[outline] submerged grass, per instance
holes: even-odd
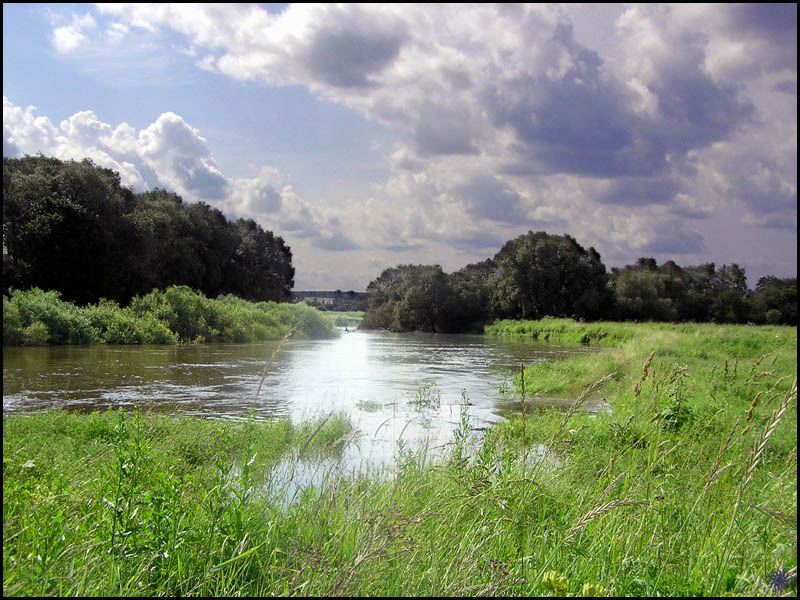
[[[613,345],[615,352],[585,353],[561,362],[553,374],[532,367],[518,383],[526,395],[559,392],[577,399],[569,411],[537,411],[477,434],[464,412],[448,458],[431,466],[424,453],[399,446],[395,472],[389,476],[349,478],[333,472],[323,484],[305,489],[289,506],[262,490],[277,462],[333,455],[354,436],[346,417],[334,414],[297,427],[285,421],[232,423],[119,412],[79,416],[63,412],[6,417],[4,425],[4,595],[671,595],[796,595],[797,507],[796,330],[792,328],[596,324],[594,343]],[[602,393],[613,410],[592,415],[579,410],[581,403]],[[558,322],[562,337],[576,335],[584,323]]]

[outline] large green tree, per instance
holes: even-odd
[[[125,237],[124,225],[119,220],[132,200],[132,192],[121,187],[118,173],[95,166],[90,160],[63,163],[55,159],[38,156],[24,159],[4,159],[3,235],[4,253],[4,287],[58,289],[66,298],[82,303],[96,299],[98,295],[112,293],[118,283],[119,265],[126,252],[119,239]]]
[[[485,282],[471,272],[463,270],[454,274],[445,274],[440,265],[401,265],[384,270],[367,288],[368,308],[360,327],[370,329],[380,328],[395,331],[461,332],[475,328],[484,322],[487,314],[488,295]]]
[[[595,319],[605,314],[611,303],[611,296],[607,287],[608,275],[599,255],[594,248],[584,249],[572,236],[530,232],[506,243],[493,258],[498,267],[490,280],[492,291],[491,305],[493,314],[498,317],[509,318],[537,319],[546,316],[553,316]]]
[[[137,194],[121,185],[118,173],[96,166],[90,161],[63,161],[42,156],[3,160],[3,269],[4,289],[37,287],[61,292],[64,298],[84,305],[103,297],[126,303],[134,296],[175,285],[187,285],[211,297],[228,292],[252,300],[288,300],[294,281],[291,250],[283,240],[251,220],[228,221],[222,213],[204,203],[186,204],[178,194],[159,188]]]
[[[611,285],[615,293],[616,307],[614,318],[621,320],[686,321],[710,321],[743,323],[752,320],[758,321],[757,308],[749,301],[745,270],[736,264],[724,265],[718,270],[713,263],[687,267],[681,267],[669,260],[659,267],[654,258],[640,258],[636,264],[612,270]]]
[[[270,231],[266,231],[252,219],[240,219],[234,224],[239,236],[239,242],[233,252],[229,281],[226,286],[230,292],[245,299],[257,300],[288,301],[291,297],[291,289],[294,284],[294,268],[292,264],[292,252],[281,237],[277,237]]]

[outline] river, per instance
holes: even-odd
[[[139,406],[146,410],[181,413],[217,419],[230,419],[287,417],[296,422],[338,411],[348,414],[359,435],[349,452],[350,463],[381,464],[391,460],[401,439],[412,448],[427,443],[432,449],[452,440],[452,431],[460,423],[461,407],[466,405],[474,429],[489,426],[521,408],[519,397],[514,395],[510,376],[522,366],[588,351],[585,347],[551,345],[486,336],[350,331],[331,341],[290,340],[279,347],[279,343],[160,346],[89,346],[3,347],[3,414],[60,408],[83,411]],[[528,411],[532,406],[563,405],[565,400],[529,398]]]

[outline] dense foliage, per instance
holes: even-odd
[[[265,302],[253,303],[227,294],[211,300],[185,286],[172,286],[163,291],[154,290],[143,296],[135,296],[127,307],[120,307],[114,300],[103,300],[81,308],[62,299],[57,291],[43,291],[37,288],[24,291],[14,290],[9,298],[3,295],[3,345],[82,344],[104,343],[113,344],[171,344],[185,342],[249,342],[280,339],[292,329],[298,338],[331,338],[338,334],[332,319],[304,304]]]
[[[754,290],[748,290],[745,270],[734,263],[717,269],[713,263],[682,268],[671,260],[658,267],[654,258],[640,258],[636,264],[614,269],[608,274],[600,256],[593,247],[586,250],[569,235],[558,236],[541,232],[529,232],[506,243],[492,259],[469,265],[452,274],[444,273],[440,266],[402,265],[387,269],[367,287],[368,309],[361,328],[381,328],[396,331],[413,330],[455,332],[478,329],[485,323],[497,319],[538,319],[544,317],[568,317],[583,320],[746,323],[797,325],[797,278],[762,277]]]
[[[599,254],[594,248],[584,249],[569,235],[558,236],[540,232],[530,232],[506,243],[494,257],[498,269],[492,281],[492,312],[496,317],[534,319],[546,316],[587,318],[596,319],[605,313],[610,303],[610,295],[606,287],[608,276]]]
[[[186,204],[178,195],[159,188],[138,194],[122,186],[117,172],[94,165],[90,160],[65,162],[40,155],[3,159],[3,290],[37,288],[60,291],[64,298],[82,305],[105,298],[126,304],[135,296],[174,285],[187,285],[211,297],[230,293],[252,301],[288,301],[294,281],[291,250],[283,240],[251,220],[228,221],[221,212],[204,203]]]
[[[402,265],[395,268],[386,269],[379,278],[368,285],[368,309],[360,325],[361,329],[383,328],[395,331],[418,330],[436,332],[452,332],[461,331],[486,317],[486,289],[479,279],[464,271],[451,275],[445,274],[440,266]]]

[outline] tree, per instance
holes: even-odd
[[[472,328],[486,319],[488,295],[484,283],[466,273],[446,274],[439,265],[400,265],[383,271],[381,275],[367,286],[368,307],[360,326],[364,329],[386,329],[397,331],[461,332]]]
[[[639,265],[633,266],[628,266],[620,270],[614,270],[612,277],[612,283],[616,296],[616,318],[620,320],[655,321],[670,321],[675,320],[677,313],[672,300],[665,295],[665,279],[660,271]]]
[[[226,288],[232,293],[245,299],[256,301],[270,300],[275,301],[285,301],[291,299],[291,289],[294,284],[294,268],[291,263],[292,257],[291,251],[281,237],[275,237],[273,233],[265,230],[252,219],[239,219],[235,225],[239,235],[239,242],[233,253],[230,275]]]
[[[506,243],[494,257],[494,262],[499,266],[490,280],[492,312],[496,316],[506,318],[536,319],[545,316],[554,316],[598,319],[611,304],[611,294],[607,288],[608,276],[599,254],[591,247],[588,252],[569,235],[557,236],[541,231],[536,233],[530,232]]]
[[[393,308],[393,320],[389,328],[398,331],[418,330],[432,332],[443,332],[452,331],[455,326],[452,311],[454,295],[446,276],[439,265],[429,266],[406,266],[402,271],[400,297]]]
[[[126,304],[135,296],[174,285],[186,285],[211,297],[224,293],[233,293],[251,300],[288,300],[294,281],[291,250],[284,241],[251,220],[229,223],[221,212],[204,203],[186,204],[178,194],[159,188],[137,194],[121,185],[118,173],[94,165],[90,160],[65,162],[42,156],[3,160],[3,278],[5,291],[34,287],[61,292],[65,299],[84,304],[105,298]]]
[[[749,298],[752,308],[751,317],[758,322],[765,322],[771,324],[778,324],[797,325],[797,278],[786,278],[782,279],[774,276],[767,276],[759,279],[754,292]]]
[[[59,290],[65,298],[83,304],[112,289],[113,276],[119,272],[120,253],[115,252],[118,219],[130,201],[131,191],[121,188],[118,173],[97,167],[89,160],[64,163],[55,159],[38,156],[4,160],[3,236],[4,252],[4,287],[36,287]]]

